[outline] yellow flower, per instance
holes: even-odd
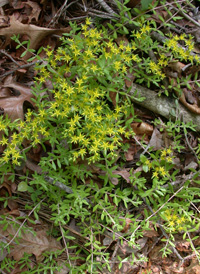
[[[186,36],[186,34],[184,33],[182,33],[179,38],[181,40],[185,40]]]
[[[137,48],[134,42],[132,42],[132,46],[131,47],[133,51],[137,49]]]
[[[112,53],[110,52],[105,52],[105,55],[104,53],[106,60],[109,58],[111,59],[112,57]]]
[[[11,153],[8,149],[4,151],[4,157],[8,157],[7,158],[11,155]]]
[[[76,160],[79,156],[79,152],[75,151],[73,153],[73,161],[77,161]]]
[[[163,177],[164,176],[167,174],[167,173],[164,168],[165,167],[161,167],[160,166],[159,171]]]
[[[91,25],[92,24],[91,19],[92,18],[87,17],[85,23],[87,25]]]
[[[55,54],[55,59],[56,61],[60,61],[62,58],[62,56],[58,54],[56,56]]]
[[[112,135],[116,132],[114,130],[111,126],[110,128],[108,128],[106,132],[107,132],[107,134],[111,136]]]
[[[101,143],[101,141],[99,137],[98,139],[94,139],[93,141],[93,145],[98,146],[99,147]]]
[[[46,81],[44,76],[40,76],[42,77],[38,78],[38,82],[40,83],[44,83]]]
[[[90,152],[94,153],[95,155],[99,150],[99,149],[97,145],[94,145],[90,147]]]
[[[110,39],[110,41],[106,43],[107,47],[112,48],[113,47],[113,43]]]
[[[84,135],[80,133],[77,138],[79,142],[84,142],[82,141],[86,138],[85,137]]]
[[[9,147],[10,151],[10,154],[14,155],[17,151],[15,146],[11,146]]]
[[[158,178],[158,172],[156,171],[154,172],[153,173],[152,178]]]
[[[53,53],[53,50],[46,50],[46,54],[49,58]]]
[[[71,60],[71,57],[67,54],[64,55],[64,59],[67,63],[68,62]]]
[[[137,55],[133,55],[135,54],[131,55],[131,59],[134,61],[137,61],[138,59]]]
[[[113,138],[113,142],[117,145],[120,145],[120,141],[121,141],[119,137],[118,136],[114,136]]]
[[[166,162],[171,163],[173,162],[172,157],[166,157]]]
[[[77,123],[81,118],[77,113],[74,117],[74,122]]]
[[[96,65],[94,64],[92,64],[91,69],[93,72],[97,71],[98,69]]]
[[[99,41],[97,40],[93,40],[91,43],[94,47],[98,45]]]
[[[105,151],[106,150],[109,148],[109,143],[104,141],[102,145],[102,147]]]
[[[115,144],[114,143],[110,143],[112,144],[109,144],[109,147],[110,151],[114,151],[116,148]]]
[[[22,158],[22,157],[19,152],[20,151],[16,151],[13,155],[12,158],[16,159],[16,160],[20,158]]]
[[[121,67],[121,62],[117,61],[115,61],[114,64],[115,69],[118,71]]]
[[[125,48],[126,52],[131,52],[132,47],[131,47],[129,43]]]
[[[186,220],[186,219],[184,216],[180,218],[180,219],[183,224]]]
[[[118,131],[120,134],[124,134],[125,133],[125,129],[122,127],[121,126],[118,130]]]
[[[40,109],[39,113],[37,114],[41,117],[47,116],[46,115],[46,110],[44,109]]]
[[[71,142],[75,144],[79,143],[78,142],[78,136],[75,135],[71,137]]]
[[[88,146],[90,142],[89,139],[85,138],[82,142],[83,146],[87,147]]]
[[[172,215],[172,220],[174,220],[174,221],[178,219],[178,216],[175,214]]]
[[[168,40],[167,40],[165,44],[168,46],[166,47],[172,48],[179,49],[178,42],[174,39],[170,39]]]
[[[164,149],[161,153],[161,157],[165,157],[167,155],[167,151],[165,150]]]
[[[159,70],[159,66],[155,63],[156,62],[150,61],[149,66],[150,70],[154,73],[157,73]]]
[[[171,154],[172,152],[171,148],[169,148],[166,150],[167,154]]]
[[[8,155],[4,155],[3,158],[0,159],[2,160],[1,163],[5,162],[5,163],[9,162],[10,158]]]
[[[12,159],[12,163],[15,165],[20,165],[20,162],[16,159]]]
[[[54,116],[58,117],[62,114],[61,113],[59,109],[56,109],[52,115],[54,118]]]
[[[7,138],[4,136],[3,135],[1,142],[2,145],[4,145],[8,144],[8,138]]]
[[[127,131],[124,133],[125,138],[128,138],[129,140],[130,136],[132,136],[131,132]]]
[[[143,35],[139,32],[138,31],[135,35],[137,39],[140,39],[142,36]]]
[[[83,31],[86,31],[88,27],[88,26],[84,24],[82,25],[81,26]]]
[[[179,218],[177,221],[177,224],[181,224],[182,222],[181,218],[180,220]]]
[[[16,132],[15,131],[12,135],[12,140],[16,140],[17,138],[18,137]]]
[[[55,68],[57,63],[56,62],[53,58],[50,62],[51,66],[54,68]]]
[[[173,227],[175,226],[175,222],[174,221],[170,221],[169,224],[172,228]]]
[[[101,32],[96,31],[95,36],[96,39],[100,39],[101,37]]]
[[[83,33],[84,36],[87,37],[89,36],[89,31],[87,30],[86,29]]]
[[[91,59],[93,57],[93,53],[91,49],[89,47],[85,52],[86,56],[90,57]]]
[[[79,155],[83,158],[86,153],[86,152],[85,148],[81,148],[79,151]]]
[[[45,135],[46,131],[46,128],[45,127],[41,127],[40,130],[39,130],[42,135]]]
[[[126,73],[127,71],[127,69],[125,65],[123,65],[122,70],[123,73]]]
[[[131,60],[131,57],[130,56],[126,56],[124,59],[128,64]]]

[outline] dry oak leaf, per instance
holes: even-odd
[[[144,134],[148,136],[151,136],[153,132],[153,126],[145,122],[137,123],[139,122],[133,122],[132,124],[131,122],[131,127],[135,134],[138,135],[144,135]]]
[[[12,1],[10,0],[9,3],[10,5],[13,9],[16,15],[17,11],[16,13],[17,9],[19,13],[18,17],[20,18],[20,22],[23,17],[24,19],[24,16],[28,17],[28,23],[29,23],[33,20],[31,19],[35,19],[35,21],[39,21],[38,20],[41,10],[41,8],[38,3],[31,1],[28,0],[27,2],[17,1]],[[23,8],[23,12],[21,11]]]
[[[26,35],[28,36],[30,40],[30,44],[29,48],[32,49],[36,49],[41,40],[47,36],[55,33],[58,35],[60,35],[65,32],[69,32],[71,28],[70,27],[61,29],[50,29],[42,27],[40,27],[30,24],[24,24],[17,20],[13,14],[11,17],[10,15],[10,24],[8,27],[2,28],[0,30],[0,36],[5,36],[5,39],[4,48],[9,44],[12,36],[15,35]],[[27,59],[32,55],[28,52],[25,56],[24,58]]]
[[[200,114],[200,107],[196,103],[192,105],[187,102],[185,96],[183,92],[180,97],[177,91],[175,91],[176,95],[178,96],[180,101],[187,109],[196,114]]]
[[[16,260],[20,260],[24,255],[24,253],[33,254],[35,255],[37,261],[38,261],[42,260],[42,253],[46,251],[52,251],[61,250],[62,248],[61,244],[54,238],[47,236],[45,229],[34,232],[30,231],[28,227],[26,232],[23,230],[20,231],[20,237],[17,237],[17,242],[16,244],[15,239],[10,245],[10,252],[9,257],[13,257]],[[8,226],[5,232],[3,229],[4,225],[0,225],[1,236],[4,240],[6,236],[7,242],[11,241],[16,234],[18,229],[17,227],[13,227],[12,225],[8,225]]]
[[[28,87],[18,83],[12,80],[8,83],[3,82],[5,83],[0,88],[0,108],[4,109],[4,114],[7,114],[11,121],[18,119],[24,120],[24,115],[23,106],[24,102],[28,101],[31,105],[34,105],[33,101],[30,99],[34,97],[31,91],[31,88]],[[17,95],[12,95],[13,90],[16,91]]]
[[[32,1],[28,1],[26,4],[32,8],[31,14],[29,16],[29,22],[31,22],[34,18],[37,22],[41,11],[41,8],[38,3]]]

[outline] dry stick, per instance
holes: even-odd
[[[129,95],[131,95],[131,100],[137,104],[140,105],[145,108],[168,119],[169,120],[175,121],[176,117],[172,114],[172,110],[176,111],[177,107],[174,98],[165,96],[164,95],[158,96],[157,92],[156,92],[145,87],[143,87],[134,83],[131,90],[129,91]],[[195,127],[196,131],[200,131],[200,115],[198,115],[188,111],[186,107],[185,107],[181,104],[179,104],[179,114],[183,116],[186,123],[191,121],[197,126]],[[140,100],[141,96],[142,97],[146,98],[141,102]]]
[[[190,234],[188,231],[186,232],[188,237],[190,241],[191,246],[195,253],[197,259],[200,265],[200,261],[199,256],[200,255],[198,251],[196,249],[194,245],[190,236]]]
[[[30,63],[23,65],[19,66],[18,68],[14,68],[13,70],[7,72],[2,75],[0,75],[0,78],[2,78],[11,74],[16,71],[20,69],[27,68],[31,66],[37,64],[35,63],[43,62],[40,60],[36,60],[38,61],[34,61]]]
[[[62,227],[60,223],[59,221],[59,223],[60,231],[62,235],[63,241],[64,243],[67,256],[70,267],[72,266],[71,263],[69,256],[69,253],[66,242],[63,232]],[[60,215],[59,203],[58,206],[58,214]]]
[[[79,1],[77,0],[76,0],[72,2],[67,5],[68,0],[65,1],[65,2],[57,12],[50,22],[47,27],[48,27],[54,23],[55,23],[56,19],[58,22],[59,17],[61,17],[62,13],[68,8],[75,3]]]
[[[113,19],[114,17],[110,14],[107,15],[107,13],[101,13],[96,11],[96,13],[94,13],[90,11],[88,11],[88,15],[92,17],[93,16],[94,17],[98,17],[108,19]]]
[[[59,10],[57,11],[55,15],[49,23],[47,27],[48,29],[49,27],[49,26],[53,24],[53,22],[54,24],[56,20],[61,16],[62,12],[62,11],[67,4],[68,0],[65,0],[64,4],[63,4]]]
[[[20,64],[13,59],[13,57],[4,50],[0,50],[0,54],[1,53],[5,55],[13,61],[17,66],[22,66]]]
[[[28,219],[28,218],[34,211],[38,206],[39,205],[47,198],[43,198],[30,212],[28,215],[27,219],[26,217],[25,219],[20,226],[17,231],[13,238],[8,242],[10,243],[6,243],[8,244],[3,248],[7,248],[14,240],[17,236],[19,232],[23,226],[24,224]]]
[[[114,265],[115,261],[114,263],[114,257],[115,257],[120,245],[119,239],[118,239],[113,253],[110,260],[111,267],[111,271],[113,269]]]
[[[94,249],[93,243],[91,243],[91,254],[92,252],[91,257],[91,274],[93,272],[93,268],[94,258],[94,251],[93,253]],[[91,237],[93,240],[93,233],[92,228],[90,229],[92,237]]]
[[[200,27],[200,23],[199,23],[191,17],[185,13],[182,9],[178,9],[175,7],[172,8],[174,9],[184,17],[193,23],[197,26]]]
[[[116,14],[108,4],[103,0],[97,0],[98,3],[109,13],[115,15]]]
[[[196,210],[196,212],[197,210],[199,214],[200,212],[199,210],[194,203],[190,201],[190,203]]]
[[[111,13],[107,13],[103,11],[94,9],[93,8],[89,8],[88,11],[91,12],[92,15],[92,11],[93,12],[97,14],[96,16],[100,16],[98,15],[104,16],[102,15],[109,16],[111,18],[113,18],[113,15],[115,17],[115,15],[109,14]]]

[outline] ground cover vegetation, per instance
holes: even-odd
[[[83,18],[71,21],[56,43],[52,42],[41,47],[33,42],[32,36],[29,40],[18,34],[11,23],[12,42],[16,50],[18,60],[25,60],[26,64],[17,69],[3,72],[1,87],[5,97],[0,103],[2,110],[0,117],[1,151],[0,165],[1,183],[1,214],[0,218],[1,240],[1,273],[178,273],[196,273],[200,270],[199,237],[199,167],[200,153],[198,125],[180,114],[181,102],[185,107],[185,111],[194,112],[191,117],[199,115],[200,110],[198,102],[200,57],[198,43],[185,27],[184,16],[189,11],[198,16],[197,3],[189,1],[142,1],[135,7],[128,1],[122,2],[115,0],[110,7],[104,0],[102,6],[108,12],[105,20],[105,12],[98,16],[87,15]],[[131,92],[134,84],[156,91],[152,102],[167,97],[174,102],[175,108],[171,109],[171,119],[167,120],[162,116],[142,109],[142,104],[146,99],[136,91]],[[25,79],[24,67],[31,64],[35,68],[27,72],[32,74],[32,88],[25,88],[16,83],[16,79]],[[60,17],[67,3],[64,3],[49,23],[54,24]],[[21,100],[18,109],[13,112],[15,99]],[[18,78],[13,79],[11,74],[16,73]],[[3,51],[6,56],[13,59],[11,55]],[[32,27],[34,32],[40,30]]]

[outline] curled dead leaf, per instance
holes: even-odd
[[[153,132],[153,126],[149,124],[144,122],[138,123],[139,122],[135,122],[131,124],[131,128],[132,128],[136,135],[142,135],[146,134],[147,136],[151,136]]]
[[[184,93],[181,94],[181,97],[175,90],[176,95],[178,96],[180,101],[187,109],[196,114],[200,114],[200,108],[197,103],[193,104],[188,103],[186,100]]]

